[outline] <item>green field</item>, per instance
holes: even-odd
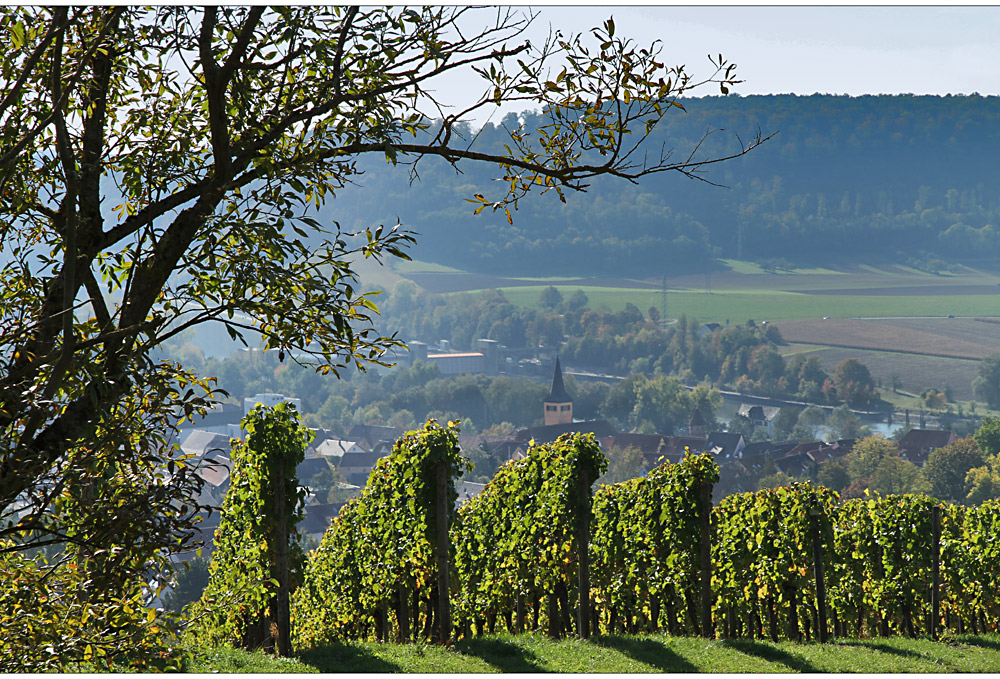
[[[821,268],[767,271],[754,263],[724,260],[719,263],[727,268],[709,274],[667,277],[666,315],[673,318],[685,313],[704,322],[759,320],[791,320],[829,316],[833,318],[931,316],[1000,316],[1000,273],[961,267],[959,273],[935,274],[897,265],[872,266],[868,265],[837,269]],[[662,279],[636,280],[625,279],[509,278],[473,273],[420,262],[404,262],[393,265],[397,275],[411,279],[430,292],[451,292],[499,289],[515,304],[536,308],[541,290],[552,284],[566,296],[579,288],[587,294],[592,308],[622,309],[629,302],[644,311],[651,306],[662,307]]]
[[[850,639],[827,644],[736,640],[711,640],[655,634],[602,636],[586,641],[571,639],[552,641],[536,634],[514,636],[503,634],[459,641],[452,650],[421,644],[340,643],[308,651],[291,660],[275,659],[260,653],[252,654],[223,649],[196,652],[185,664],[184,671],[192,673],[331,673],[335,672],[422,673],[539,673],[543,672],[630,673],[666,672],[675,673],[769,673],[832,672],[897,673],[1000,672],[1000,636],[964,636],[940,642],[923,639]]]
[[[676,291],[667,289],[667,317],[677,317],[682,314],[697,318],[702,322],[744,322],[748,319],[776,321],[829,316],[833,318],[923,316],[1000,316],[999,299],[984,295],[919,297],[911,296],[814,295],[776,290],[750,289],[699,291]],[[662,297],[660,291],[602,287],[556,286],[564,296],[583,288],[593,309],[603,305],[613,310],[624,308],[630,302],[645,312],[651,305],[659,308]],[[501,288],[509,300],[519,306],[536,307],[540,293],[544,286]]]

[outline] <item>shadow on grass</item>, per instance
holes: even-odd
[[[1000,651],[1000,638],[992,637],[957,635],[952,639],[959,644],[978,647],[996,651]]]
[[[466,655],[477,657],[492,666],[503,672],[520,673],[540,673],[548,671],[539,663],[536,655],[529,650],[520,647],[504,640],[487,638],[473,638],[460,641],[456,644],[456,649]]]
[[[675,673],[700,671],[697,667],[663,643],[653,639],[647,639],[620,636],[616,635],[591,636],[590,643],[615,650],[635,660],[649,665],[661,671]]]
[[[339,673],[346,672],[369,673],[383,673],[400,672],[404,669],[396,664],[380,658],[361,646],[348,643],[330,643],[330,644],[313,648],[303,652],[299,657],[302,663],[309,665],[324,673]]]
[[[919,659],[925,661],[929,660],[926,655],[906,649],[898,648],[884,642],[870,641],[852,641],[850,645],[858,647],[863,647],[875,651],[899,656],[909,658]]]
[[[745,639],[729,639],[721,641],[722,645],[742,653],[760,658],[769,662],[781,664],[796,672],[820,672],[817,668],[803,658],[794,655],[766,643]]]

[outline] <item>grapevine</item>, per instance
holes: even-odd
[[[453,540],[456,545],[456,562],[461,588],[455,609],[465,621],[483,620],[489,625],[499,617],[515,628],[521,626],[526,611],[530,607],[534,622],[545,619],[552,634],[559,634],[565,627],[569,597],[575,595],[573,577],[577,572],[580,545],[573,540],[582,510],[590,512],[590,483],[606,470],[607,462],[592,434],[560,436],[554,443],[530,446],[525,458],[505,464],[481,493],[463,506]],[[544,618],[539,618],[541,597],[548,597],[550,605]],[[578,478],[586,479],[586,497],[580,497]]]
[[[437,464],[443,463],[447,470],[447,503],[453,507],[458,496],[453,480],[469,466],[458,450],[456,422],[443,427],[430,420],[422,430],[408,433],[396,442],[388,456],[378,460],[360,497],[344,506],[305,565],[305,585],[297,591],[292,607],[294,637],[307,646],[334,639],[388,639],[392,622],[388,612],[394,609],[396,637],[415,635],[418,622],[441,614],[432,595],[438,568],[433,546],[436,538],[434,473]]]

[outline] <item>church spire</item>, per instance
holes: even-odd
[[[554,375],[551,389],[546,401],[559,403],[572,402],[571,398],[566,391],[564,385],[562,372],[558,356],[557,357],[555,363]]]
[[[565,390],[562,372],[558,356],[557,355],[551,390],[544,403],[544,410],[545,424],[567,424],[572,422],[572,399]]]

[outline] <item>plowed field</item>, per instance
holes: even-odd
[[[780,321],[775,323],[787,342],[867,350],[873,350],[953,358],[980,359],[1000,350],[1000,325],[969,318],[952,319],[923,318],[919,319],[841,319]]]

